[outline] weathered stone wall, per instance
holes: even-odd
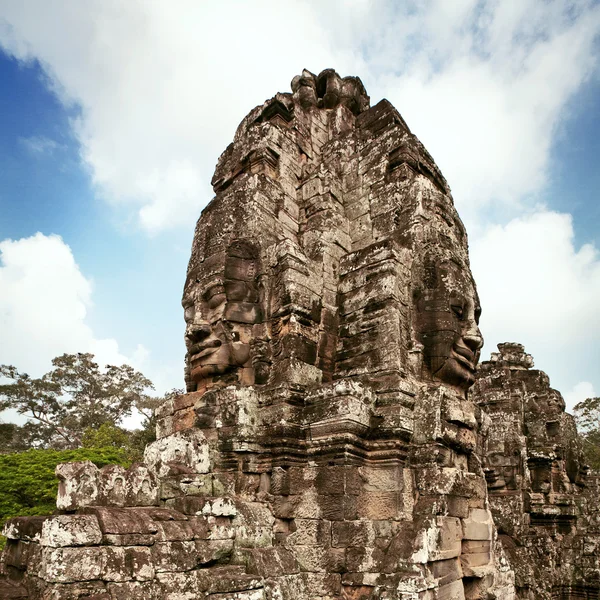
[[[512,446],[523,455],[527,434],[542,448],[548,430],[522,426],[523,410],[505,414],[499,431],[482,406],[498,393],[480,377],[475,396],[468,396],[483,341],[477,325],[481,308],[469,266],[466,232],[455,210],[448,186],[433,160],[386,99],[372,107],[360,80],[327,70],[316,76],[306,70],[292,81],[292,94],[278,94],[246,116],[217,165],[213,183],[216,195],[198,220],[184,291],[187,393],[169,400],[158,411],[158,440],[146,448],[144,464],[125,470],[81,463],[59,467],[59,516],[9,522],[5,570],[33,598],[235,598],[241,600],[396,598],[406,600],[515,598],[515,572],[519,593],[531,587],[515,562],[520,556],[504,538],[525,528],[525,492],[507,508],[491,498],[500,489],[525,490]],[[556,507],[579,486],[559,479],[540,501]],[[557,597],[569,597],[576,580],[547,588]],[[510,533],[500,520],[500,544],[492,514],[515,525]],[[548,472],[573,468],[567,457]],[[583,560],[578,568],[594,574],[593,560]],[[545,481],[547,461],[540,459],[539,481]],[[569,514],[556,520],[558,531]],[[556,415],[562,429],[569,420]]]
[[[551,388],[547,374],[533,369],[533,360],[520,344],[499,344],[499,352],[492,354],[491,361],[482,364],[471,394],[485,412],[486,423],[483,429],[483,455],[490,505],[499,536],[515,572],[518,597],[530,599],[598,598],[600,589],[598,556],[597,477],[588,478],[587,468],[583,464],[581,445],[572,416],[564,412],[565,404],[560,393]]]

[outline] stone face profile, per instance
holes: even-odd
[[[183,304],[185,309],[187,357],[188,391],[194,391],[206,381],[242,369],[243,374],[239,380],[247,384],[254,383],[257,359],[252,363],[251,358],[256,355],[250,349],[256,338],[253,326],[264,323],[264,310],[259,294],[259,255],[253,244],[237,239],[227,250],[224,256],[217,256],[208,270],[198,270],[191,272],[186,283]],[[258,368],[258,380],[265,380],[264,368]]]
[[[305,70],[292,80],[291,93],[279,93],[247,114],[218,162],[212,182],[215,196],[197,221],[183,294],[186,393],[170,399],[157,410],[157,440],[146,448],[144,464],[125,470],[80,463],[60,466],[59,516],[8,522],[4,586],[16,598],[142,598],[236,600],[438,600],[598,598],[598,518],[589,503],[589,485],[574,427],[559,396],[518,345],[504,345],[492,361],[477,369],[483,342],[478,325],[481,307],[469,265],[467,236],[442,173],[395,108],[385,99],[372,107],[361,80],[328,69],[317,75]]]
[[[424,357],[427,368],[433,379],[461,388],[468,389],[475,380],[475,370],[478,362],[483,340],[478,326],[481,309],[476,289],[471,274],[464,268],[451,260],[444,263],[430,264],[424,288],[420,289],[416,307],[419,336],[424,348]]]

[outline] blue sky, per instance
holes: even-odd
[[[195,219],[212,195],[208,184],[218,156],[231,140],[236,125],[251,108],[278,91],[288,91],[291,78],[305,67],[317,72],[327,66],[362,78],[374,104],[384,96],[393,102],[434,157],[452,186],[455,202],[470,234],[472,265],[483,302],[484,358],[502,341],[521,341],[571,403],[600,392],[600,310],[600,207],[600,100],[599,55],[600,9],[597,2],[433,0],[419,4],[386,1],[254,3],[145,2],[0,0],[0,358],[36,376],[49,369],[51,358],[63,352],[94,351],[101,362],[130,362],[155,381],[159,391],[182,386],[183,324],[180,297]]]

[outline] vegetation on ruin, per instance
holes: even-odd
[[[68,450],[42,449],[32,449],[22,452],[7,454],[0,454],[0,529],[8,518],[15,516],[43,515],[52,514],[56,508],[56,500],[58,480],[53,473],[59,463],[88,460],[100,467],[110,464],[117,464],[127,467],[132,463],[126,449],[114,447],[92,448]]]
[[[58,463],[89,460],[100,467],[110,464],[118,464],[126,467],[142,459],[144,447],[155,439],[155,424],[154,409],[169,396],[180,391],[174,390],[160,397],[149,395],[154,386],[148,378],[128,365],[99,367],[92,354],[77,353],[60,355],[52,361],[53,369],[41,377],[36,379],[10,365],[0,365],[0,411],[11,408],[28,419],[23,425],[0,423],[0,528],[9,517],[50,514],[55,510],[58,481],[53,473]],[[131,431],[118,425],[122,420],[136,410],[142,417],[141,428]],[[4,540],[0,535],[0,550]]]
[[[600,397],[591,397],[575,405],[574,410],[577,423],[583,442],[583,448],[586,460],[590,467],[595,470],[600,470]]]

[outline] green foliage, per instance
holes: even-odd
[[[34,379],[10,365],[0,365],[0,380],[8,379],[11,383],[0,384],[0,411],[11,408],[32,419],[28,424],[32,444],[38,447],[73,448],[80,446],[83,434],[88,428],[98,428],[107,423],[117,424],[125,417],[131,414],[132,408],[138,404],[144,409],[147,396],[143,396],[144,390],[153,388],[151,381],[128,365],[114,366],[109,364],[102,370],[90,354],[77,353],[59,356],[52,360],[53,369],[39,379]]]
[[[596,471],[600,471],[600,431],[594,431],[583,436],[583,449],[585,457],[585,461],[590,467]]]
[[[41,515],[50,514],[55,510],[58,481],[54,474],[54,470],[59,463],[90,460],[99,467],[109,464],[119,464],[127,468],[131,463],[125,451],[119,448],[109,447],[107,448],[85,448],[74,450],[38,450],[34,449],[19,453],[0,455],[0,526],[9,518],[15,516]]]
[[[98,428],[91,428],[86,429],[82,437],[82,446],[85,448],[124,448],[128,447],[129,441],[129,437],[126,430],[110,423],[104,423]]]
[[[600,397],[591,397],[575,405],[574,410],[577,423],[583,439],[583,448],[586,461],[589,466],[595,470],[600,471]]]
[[[30,429],[27,425],[22,426],[12,423],[4,423],[0,422],[0,453],[20,452],[29,449],[33,444],[32,435]]]
[[[105,423],[98,428],[87,428],[82,437],[82,446],[85,448],[117,448],[123,451],[130,461],[134,462],[143,460],[143,453],[146,443],[146,438],[155,437],[155,430],[151,432],[145,430],[145,429],[129,431],[109,423]]]
[[[127,467],[133,462],[141,460],[145,446],[156,439],[154,409],[167,399],[182,390],[173,390],[161,397],[148,396],[143,391],[154,386],[148,379],[128,365],[117,367],[109,365],[102,371],[91,354],[65,354],[52,360],[53,369],[41,378],[34,379],[8,365],[0,365],[0,381],[8,379],[9,383],[0,384],[0,411],[11,407],[31,419],[21,426],[11,423],[0,423],[0,528],[9,517],[51,514],[55,509],[58,481],[53,474],[58,463],[90,460],[99,467],[109,464],[118,464]],[[138,410],[143,418],[142,429],[128,431],[116,425],[134,409]],[[0,535],[0,551],[4,540]]]

